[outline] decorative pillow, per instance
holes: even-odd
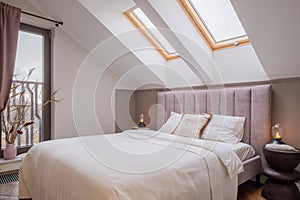
[[[244,129],[245,117],[230,116],[220,115],[213,115],[211,120],[203,132],[203,134],[201,137],[202,139],[206,139],[220,141],[235,144],[241,141],[243,137],[244,131]]]
[[[169,133],[167,134],[172,134],[174,132],[178,125],[182,117],[182,114],[174,113],[176,112],[171,112],[171,114],[169,118],[166,122],[158,131],[160,132]]]
[[[209,114],[184,114],[179,124],[174,133],[176,135],[192,138],[199,138],[201,134],[202,131],[208,123],[211,117],[211,115]]]

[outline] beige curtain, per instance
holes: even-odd
[[[20,19],[21,9],[14,7],[4,3],[0,2],[0,114],[4,110],[9,96],[14,70],[15,61],[16,53],[18,38],[18,33],[20,26]]]

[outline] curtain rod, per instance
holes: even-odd
[[[32,16],[38,18],[48,21],[54,22],[56,24],[54,25],[58,27],[59,25],[63,25],[63,22],[62,21],[58,21],[51,19],[47,18],[34,14],[24,11],[21,11],[21,13]]]

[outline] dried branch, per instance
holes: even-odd
[[[27,79],[29,79],[31,75],[36,68],[35,67],[30,69],[29,70],[28,74]]]
[[[26,99],[26,90],[24,87],[24,83],[20,83],[16,84],[14,83],[11,87],[11,92],[7,105],[7,120],[5,120],[4,116],[2,116],[2,120],[5,133],[5,138],[7,143],[9,144],[13,144],[18,136],[19,135],[23,134],[23,133],[22,129],[34,123],[35,122],[26,122],[26,113],[27,113],[30,106],[29,102]],[[31,68],[28,73],[27,78],[28,80],[29,78],[35,69],[36,68]],[[17,74],[13,76],[17,77]],[[24,77],[23,82],[25,79]]]
[[[44,106],[48,105],[49,103],[58,102],[62,101],[64,99],[55,99],[55,96],[59,90],[55,90],[51,95],[49,99],[50,100],[47,100],[44,104]]]

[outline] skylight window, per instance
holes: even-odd
[[[225,48],[249,43],[249,40],[243,27],[231,4],[230,0],[178,0],[184,9],[187,14],[190,18],[195,26],[203,36],[206,41],[212,50],[222,49]]]
[[[172,46],[166,39],[159,31],[151,21],[144,13],[141,9],[137,7],[133,7],[124,13],[128,18],[145,36],[149,41],[160,53],[166,60],[174,59],[179,57],[175,50]]]

